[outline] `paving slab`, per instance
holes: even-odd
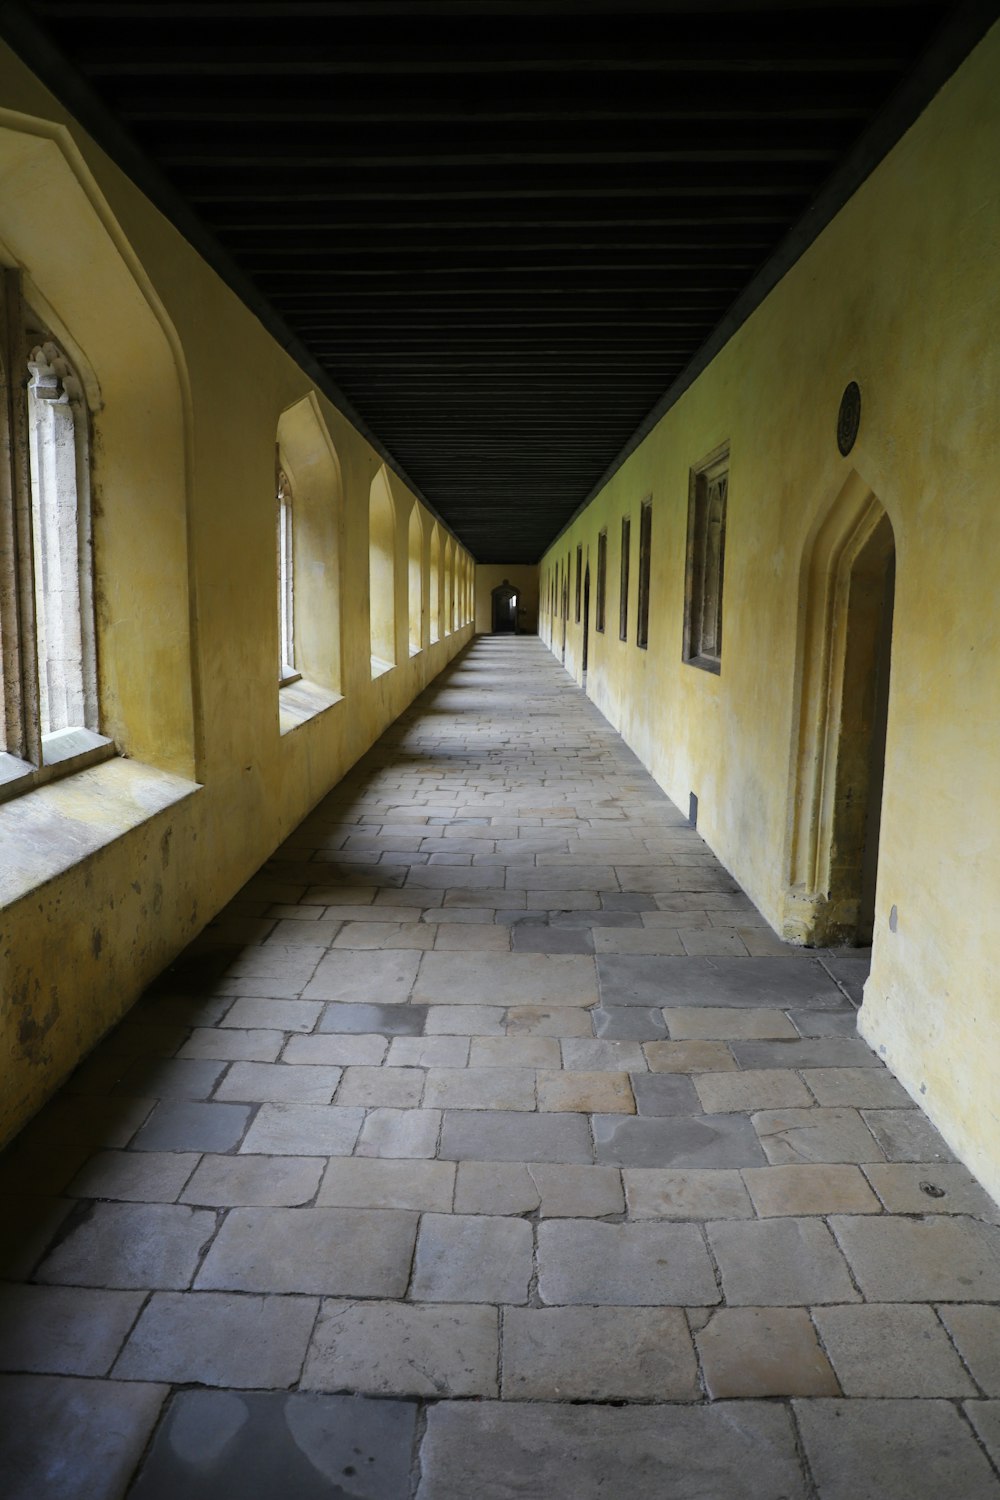
[[[598,998],[594,959],[581,955],[553,954],[472,954],[432,952],[422,955],[420,970],[413,993],[414,1002],[438,1005],[475,1003],[500,1006],[534,1004],[545,1006],[560,1005],[588,1007],[596,1003]]]
[[[704,1006],[692,1007],[664,1008],[662,1012],[671,1040],[714,1040],[797,1039],[798,1032],[783,1011],[776,1009],[742,1009]]]
[[[576,1500],[604,1500],[620,1496],[638,1500],[804,1500],[807,1493],[787,1412],[779,1406],[756,1402],[720,1403],[713,1406],[635,1406],[446,1402],[429,1408],[427,1429],[421,1450],[421,1476],[416,1500],[493,1500],[570,1495]]]
[[[179,1058],[204,1058],[226,1060],[246,1060],[272,1062],[276,1060],[285,1042],[285,1033],[274,1029],[229,1029],[218,1027],[201,1027],[192,1032],[177,1053]]]
[[[384,1004],[405,1003],[409,998],[421,959],[430,955],[404,950],[379,950],[361,953],[344,950],[324,955],[304,992],[305,1001],[333,1001],[341,1003]]]
[[[993,1462],[995,1468],[1000,1469],[1000,1401],[966,1401],[963,1409]]]
[[[765,1158],[749,1120],[740,1114],[700,1115],[689,1116],[629,1118],[617,1115],[595,1115],[592,1119],[596,1158],[599,1163],[629,1167],[712,1167],[729,1168],[763,1165]]]
[[[1,1370],[100,1377],[108,1373],[143,1303],[144,1291],[113,1291],[79,1287],[0,1284],[0,1366]]]
[[[436,1036],[432,1037],[394,1037],[390,1045],[386,1062],[390,1067],[407,1068],[461,1068],[469,1063],[470,1039],[457,1036]]]
[[[732,1051],[740,1067],[746,1069],[856,1069],[884,1070],[884,1064],[863,1040],[833,1037],[774,1041],[736,1041],[732,1043]]]
[[[401,1035],[421,1035],[426,1017],[426,1007],[406,1005],[331,1003],[322,1008],[317,1030],[321,1033],[361,1033],[385,1037]]]
[[[735,1306],[791,1306],[860,1300],[843,1255],[825,1223],[817,1218],[782,1218],[773,1220],[710,1223],[706,1229],[721,1276],[727,1304]]]
[[[313,1000],[262,997],[244,994],[242,998],[237,998],[219,1023],[219,1027],[243,1030],[270,1030],[308,1032],[312,1031],[322,1011],[322,1004]]]
[[[594,1154],[590,1130],[586,1118],[575,1114],[521,1114],[498,1111],[468,1111],[450,1110],[445,1112],[438,1155],[447,1160],[592,1163]]]
[[[598,1039],[569,1038],[562,1041],[562,1061],[565,1068],[575,1071],[586,1072],[605,1070],[617,1073],[646,1071],[646,1061],[641,1044],[637,1041],[625,1041]]]
[[[446,1211],[451,1208],[455,1181],[455,1165],[449,1162],[352,1157],[331,1159],[328,1164],[316,1200],[318,1206],[362,1207]]]
[[[508,1035],[504,1037],[472,1038],[468,1065],[474,1068],[489,1068],[558,1069],[561,1065],[560,1041],[555,1037],[543,1035],[528,1035],[514,1036]]]
[[[843,1396],[855,1397],[966,1397],[978,1394],[932,1308],[923,1305],[867,1303],[859,1306],[824,1307],[814,1309],[813,1317],[840,1382]]]
[[[151,1296],[113,1369],[116,1378],[228,1387],[285,1388],[298,1381],[318,1308],[315,1297],[253,1296],[211,1292],[182,1293],[162,1292]]]
[[[679,1008],[703,1005],[715,1007],[784,1008],[840,1007],[843,995],[816,959],[790,964],[779,958],[686,958],[630,955],[598,955],[596,961],[603,1005],[639,1005]]]
[[[74,1197],[110,1199],[139,1202],[175,1202],[199,1161],[199,1153],[109,1150],[95,1153],[66,1187],[67,1195]]]
[[[873,1163],[863,1167],[866,1175],[888,1211],[897,1214],[967,1214],[995,1223],[1000,1222],[1000,1207],[962,1164],[945,1162],[894,1163]]]
[[[422,1215],[416,1249],[410,1295],[416,1301],[480,1303],[525,1303],[532,1271],[532,1233],[530,1224],[515,1218],[481,1215]]]
[[[355,1154],[360,1157],[427,1159],[435,1156],[441,1128],[442,1112],[435,1109],[411,1109],[378,1108],[368,1111],[355,1148]]]
[[[506,1308],[503,1317],[503,1396],[510,1400],[541,1401],[603,1401],[618,1400],[695,1401],[701,1396],[691,1338],[684,1315],[678,1308],[597,1307]]]
[[[416,1108],[420,1104],[425,1082],[425,1072],[422,1068],[385,1066],[381,1067],[356,1066],[346,1070],[336,1096],[338,1107],[345,1106],[408,1108]]]
[[[165,1385],[27,1374],[0,1376],[0,1407],[5,1418],[0,1426],[0,1473],[3,1477],[4,1500],[94,1500],[123,1495],[154,1427],[169,1389]]]
[[[914,1500],[914,1496],[961,1496],[963,1500],[997,1500],[1000,1486],[969,1427],[950,1403],[939,1400],[881,1400],[857,1401],[820,1399],[793,1403],[807,1457],[821,1500]]]
[[[557,1039],[565,1037],[588,1037],[592,1036],[591,1013],[577,1008],[560,1006],[553,1007],[511,1006],[506,1013],[506,1035],[512,1038],[533,1036]]]
[[[759,1111],[752,1116],[753,1124],[769,1161],[774,1165],[816,1162],[870,1163],[884,1160],[883,1153],[858,1111],[845,1107],[841,1108],[784,1109]]]
[[[356,1302],[328,1299],[322,1305],[301,1384],[302,1389],[341,1390],[373,1395],[406,1395],[439,1398],[470,1396],[495,1397],[498,1393],[498,1312],[492,1306],[428,1303],[411,1305],[395,1302]]]
[[[694,1087],[703,1109],[710,1113],[741,1111],[746,1112],[785,1107],[810,1107],[812,1100],[809,1091],[799,1077],[791,1070],[758,1069],[745,1072],[703,1073],[694,1080]]]
[[[216,1098],[224,1101],[247,1102],[279,1102],[324,1105],[330,1103],[342,1077],[342,1068],[322,1065],[304,1064],[292,1067],[281,1063],[233,1062],[216,1090]]]
[[[805,1309],[792,1307],[723,1307],[712,1312],[708,1322],[694,1334],[706,1386],[712,1401],[732,1397],[817,1396],[840,1395],[838,1381]]]
[[[260,1155],[222,1156],[204,1155],[181,1195],[181,1202],[223,1208],[238,1206],[297,1206],[308,1202],[315,1196],[325,1163],[322,1158],[291,1155]]]
[[[238,1495],[243,1500],[270,1500],[282,1494],[303,1500],[398,1500],[408,1492],[417,1410],[416,1403],[309,1392],[244,1392],[213,1390],[189,1390],[178,1393],[171,1402],[128,1500],[218,1500],[221,1495]]]
[[[190,1285],[202,1253],[216,1231],[215,1213],[185,1206],[138,1203],[96,1203],[90,1206],[40,1264],[34,1276],[43,1283],[130,1289],[153,1288],[180,1289]]]
[[[662,1012],[655,1008],[598,1006],[590,1012],[594,1036],[600,1039],[648,1042],[666,1039],[667,1031]],[[566,1036],[585,1033],[562,1032]]]
[[[689,1041],[650,1041],[643,1048],[650,1072],[695,1074],[707,1072],[735,1071],[737,1066],[728,1045],[720,1040],[693,1040]]]
[[[257,1113],[240,1147],[240,1154],[316,1156],[333,1155],[349,1155],[355,1146],[364,1118],[363,1109],[334,1109],[320,1105],[278,1104],[264,1104]]]
[[[426,1035],[457,1035],[467,1037],[504,1036],[506,1009],[501,1006],[457,1005],[442,1005],[420,1008],[426,1019],[424,1030]]]
[[[252,1114],[250,1107],[244,1104],[173,1100],[160,1101],[133,1140],[132,1149],[139,1151],[224,1152],[233,1149],[242,1138]]]
[[[1000,1301],[1000,1228],[969,1218],[930,1218],[923,1220],[883,1216],[867,1218],[834,1215],[829,1222],[867,1300],[881,1302],[935,1301],[950,1302]]]
[[[863,1109],[860,1113],[887,1160],[901,1162],[955,1162],[954,1153],[928,1119],[918,1110],[911,1108],[905,1110],[891,1109]]]
[[[544,1111],[572,1111],[584,1113],[602,1112],[635,1113],[636,1104],[628,1075],[623,1073],[597,1072],[539,1071],[537,1078],[538,1109]]]
[[[352,1066],[377,1066],[385,1060],[390,1044],[386,1036],[368,1033],[333,1034],[292,1035],[286,1042],[282,1055],[283,1064],[314,1066],[327,1066],[340,1069]]]
[[[225,1065],[222,1061],[207,1059],[182,1059],[172,1057],[143,1059],[127,1068],[113,1089],[115,1093],[149,1098],[202,1100],[209,1097],[223,1072]]]
[[[453,1110],[530,1111],[536,1108],[534,1069],[491,1067],[435,1068],[428,1070],[424,1098],[425,1106]]]
[[[406,1290],[417,1225],[416,1213],[368,1209],[315,1207],[290,1210],[267,1208],[239,1208],[230,1210],[195,1280],[198,1290],[252,1291],[310,1295],[401,1297]]]
[[[638,1113],[643,1116],[660,1117],[690,1115],[697,1113],[704,1107],[694,1084],[690,1078],[675,1074],[643,1072],[632,1073],[631,1078]]]
[[[608,1224],[587,1220],[555,1220],[540,1224],[538,1234],[539,1295],[547,1305],[567,1304],[649,1306],[676,1305],[709,1305],[718,1301],[720,1295],[702,1234],[694,1225],[653,1222]]]
[[[827,1215],[833,1213],[863,1214],[881,1212],[881,1206],[859,1167],[852,1164],[804,1164],[745,1169],[742,1175],[759,1217]]]
[[[753,1216],[753,1207],[739,1172],[734,1170],[639,1168],[626,1168],[622,1173],[630,1217],[634,1219],[707,1220],[726,1218],[748,1218]]]
[[[995,1305],[960,1304],[939,1306],[937,1310],[965,1364],[980,1387],[987,1396],[1000,1397],[1000,1307]]]

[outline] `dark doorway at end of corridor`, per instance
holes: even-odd
[[[518,594],[516,588],[506,579],[491,591],[492,603],[492,633],[517,633],[518,607]]]

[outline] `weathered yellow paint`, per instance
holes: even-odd
[[[25,268],[29,299],[79,363],[94,413],[94,537],[102,725],[130,760],[108,763],[0,806],[0,1143],[23,1123],[151,980],[234,894],[274,848],[469,639],[471,625],[444,629],[412,656],[408,649],[408,525],[417,500],[393,474],[386,481],[394,504],[395,597],[374,603],[394,620],[396,664],[372,681],[369,634],[369,493],[383,461],[200,258],[6,48],[0,130],[0,259]],[[296,532],[297,644],[317,710],[284,734],[279,732],[275,445],[284,444],[302,512]],[[429,578],[431,518],[423,514],[423,598],[434,598]]]
[[[539,570],[537,565],[509,564],[504,565],[478,564],[475,568],[475,628],[478,633],[489,633],[492,629],[492,607],[491,590],[507,581],[518,590],[518,630],[524,633],[534,633],[538,627],[539,601]]]
[[[819,753],[820,711],[802,713],[810,594],[832,576],[806,570],[812,540],[845,488],[875,498],[891,522],[896,552],[896,595],[873,965],[860,1022],[864,1034],[995,1197],[1000,1195],[1000,992],[995,951],[1000,815],[996,770],[1000,728],[1000,549],[996,546],[997,474],[1000,470],[1000,89],[1000,29],[995,27],[831,224],[544,558],[541,583],[543,637],[561,647],[561,625],[544,612],[550,577],[582,543],[594,576],[598,530],[608,527],[607,627],[603,636],[590,629],[588,691],[681,808],[697,793],[700,831],[779,931],[795,913],[794,817],[807,763]],[[689,471],[726,440],[731,447],[721,675],[681,662]],[[649,649],[636,649],[634,634],[637,552],[633,550],[629,641],[618,641],[619,519],[629,512],[635,550],[640,504],[650,494],[654,505]],[[836,449],[835,426],[841,392],[857,379],[863,402],[859,440],[847,459]],[[566,664],[579,675],[581,634],[569,611]]]

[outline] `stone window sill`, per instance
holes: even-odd
[[[0,847],[5,853],[0,865],[0,910],[25,897],[155,816],[200,791],[199,784],[135,761],[114,757],[34,788],[0,806]]]
[[[343,700],[343,696],[301,677],[294,682],[279,689],[279,733],[283,736],[295,730]]]
[[[395,663],[387,661],[372,654],[371,659],[371,675],[373,681],[394,669]]]
[[[116,752],[113,740],[82,727],[58,731],[43,738],[42,745],[42,764],[37,766],[4,752],[0,752],[0,804],[61,778],[114,757]]]

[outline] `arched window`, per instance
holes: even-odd
[[[409,648],[411,656],[418,653],[422,646],[423,584],[423,528],[419,504],[414,504],[410,517],[408,531],[408,601],[409,623]]]
[[[282,465],[279,450],[277,478],[277,541],[279,640],[279,683],[283,686],[299,678],[295,663],[295,643],[293,514],[291,484]]]
[[[104,743],[99,737],[93,600],[90,495],[89,415],[80,378],[66,353],[21,301],[19,273],[6,271],[8,311],[3,366],[8,398],[3,405],[9,474],[0,491],[7,496],[0,504],[0,664],[2,668],[2,748],[11,759],[0,766],[0,780],[13,780],[31,768],[61,762]]]
[[[454,544],[452,539],[448,538],[445,544],[444,555],[444,584],[442,613],[443,617],[443,635],[450,634],[453,628],[453,620],[452,616],[454,583]]]
[[[429,553],[429,640],[432,644],[440,640],[441,630],[442,559],[441,550],[441,534],[439,525],[435,522],[432,529]]]
[[[276,480],[279,724],[284,734],[339,700],[341,687],[340,548],[342,486],[339,460],[315,393],[310,393],[281,413],[277,427],[277,476]]]
[[[395,626],[395,509],[383,465],[373,480],[370,492],[369,519],[370,644],[372,677],[376,677],[396,664]]]

